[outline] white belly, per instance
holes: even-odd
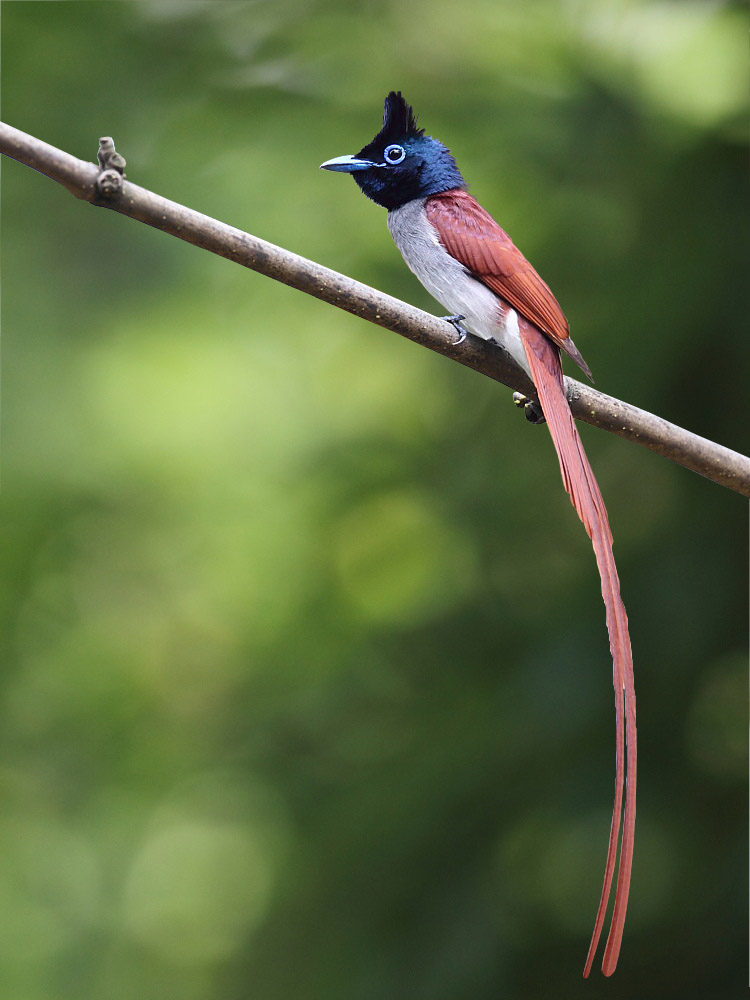
[[[511,308],[504,309],[496,295],[488,288],[472,276],[462,264],[450,255],[440,243],[435,229],[428,221],[424,207],[425,199],[416,199],[388,213],[388,228],[406,263],[427,290],[452,314],[459,314],[465,317],[463,324],[470,332],[486,340],[492,340],[501,345],[529,375],[529,367],[519,333],[517,313]]]

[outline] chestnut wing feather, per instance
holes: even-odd
[[[460,262],[475,276],[543,332],[559,347],[571,356],[590,377],[590,371],[570,338],[568,322],[550,289],[500,226],[472,196],[462,189],[455,189],[428,197],[424,207],[429,221],[437,231],[440,241],[448,253]]]

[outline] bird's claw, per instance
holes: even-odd
[[[545,422],[545,418],[538,402],[525,396],[519,392],[513,392],[513,400],[516,406],[523,408],[526,419],[533,424],[537,424]]]
[[[465,316],[460,314],[456,314],[452,315],[446,316],[440,318],[450,323],[454,327],[459,337],[454,341],[453,346],[458,346],[466,340],[468,332],[461,321],[465,319]]]

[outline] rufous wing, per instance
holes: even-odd
[[[495,220],[464,189],[454,189],[428,197],[425,204],[426,214],[446,251],[520,314],[542,331],[575,361],[591,379],[591,372],[570,338],[569,325],[551,290]]]

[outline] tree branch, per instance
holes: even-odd
[[[57,181],[78,198],[98,206],[109,208],[279,281],[390,330],[530,396],[534,397],[534,388],[527,376],[501,348],[470,335],[462,344],[455,344],[456,332],[450,324],[375,289],[219,221],[168,200],[123,179],[123,162],[109,140],[101,140],[99,166],[79,159],[10,126],[0,122],[0,151]],[[576,380],[565,378],[568,398],[574,417],[623,437],[741,494],[750,497],[750,459],[639,408],[606,395]]]

